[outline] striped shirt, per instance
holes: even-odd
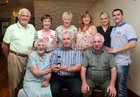
[[[54,50],[54,52],[52,54],[51,60],[51,64],[62,65],[69,67],[71,67],[77,64],[82,64],[82,53],[79,51],[74,50],[72,47],[70,48],[71,49],[65,50],[63,46],[60,47]],[[59,70],[58,75],[63,76],[75,76],[76,74],[77,73],[68,72],[64,72],[60,71]]]

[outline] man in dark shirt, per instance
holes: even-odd
[[[82,91],[85,95],[87,92],[87,97],[91,97],[92,91],[94,88],[99,87],[104,93],[104,97],[115,97],[116,95],[115,83],[116,79],[116,72],[117,74],[115,60],[113,56],[113,55],[108,53],[106,48],[103,45],[104,41],[104,37],[99,33],[96,33],[93,38],[93,47],[86,50],[84,53],[83,65],[81,70],[82,86]]]

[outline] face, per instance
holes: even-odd
[[[45,53],[45,43],[43,42],[39,42],[37,45],[37,51],[40,55]]]
[[[102,25],[104,26],[109,25],[109,17],[105,15],[102,14],[100,17],[101,26]]]
[[[50,19],[44,19],[42,23],[43,23],[43,28],[48,29],[50,28],[51,24],[51,23]]]
[[[30,20],[29,11],[27,10],[23,10],[19,16],[18,15],[19,22],[21,25],[26,27],[28,23]]]
[[[102,40],[100,36],[95,36],[93,40],[93,47],[95,51],[100,51],[102,49],[103,45],[103,44]]]
[[[71,24],[72,19],[69,17],[64,17],[63,20],[63,24],[65,27],[69,27]]]
[[[62,37],[62,43],[65,49],[66,48],[70,48],[72,43],[72,38],[70,34],[68,32],[67,34],[63,34]]]
[[[115,11],[112,13],[113,17],[113,21],[117,24],[121,23],[123,20],[123,16],[120,11]]]
[[[88,14],[82,18],[83,23],[87,25],[90,24],[91,19],[89,15]]]

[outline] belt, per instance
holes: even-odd
[[[12,53],[18,56],[24,57],[28,57],[26,56],[28,55],[20,53],[13,51],[10,50],[10,53]]]

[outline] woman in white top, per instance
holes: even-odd
[[[76,49],[82,51],[92,46],[92,39],[94,34],[97,33],[97,29],[96,28],[92,23],[92,17],[88,11],[86,11],[82,13],[80,17],[81,25],[78,30],[78,32],[76,36]]]
[[[43,16],[42,15],[41,20],[43,28],[41,30],[37,31],[37,38],[40,39],[45,39],[48,43],[48,47],[47,52],[51,52],[54,48],[54,43],[55,35],[55,31],[51,29],[50,29],[52,21],[52,17],[48,14],[47,14]]]

